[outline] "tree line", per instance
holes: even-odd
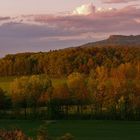
[[[131,119],[136,120],[140,119],[140,61],[135,63],[127,63],[121,64],[116,67],[110,67],[102,65],[90,70],[88,75],[84,73],[77,72],[73,72],[67,76],[66,80],[53,85],[50,77],[45,74],[41,75],[23,76],[14,80],[11,84],[10,93],[9,97],[0,89],[0,106],[1,112],[3,112],[19,116],[21,115],[27,118],[32,114],[35,116],[40,115],[39,117],[51,119],[69,119],[73,118],[84,119],[101,119]],[[9,105],[11,100],[11,107],[12,113],[5,111],[8,103]]]

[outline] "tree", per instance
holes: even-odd
[[[54,112],[56,115],[57,116],[60,114],[64,114],[68,115],[68,107],[71,103],[70,97],[69,90],[67,83],[59,83],[55,85],[53,91],[52,97],[52,101],[54,105],[54,109],[52,109],[56,112]]]
[[[82,107],[84,104],[88,104],[90,99],[89,94],[88,96],[87,85],[86,80],[84,75],[79,73],[73,73],[69,75],[67,81],[70,92],[70,97],[73,102],[73,103],[77,105],[77,111],[79,114],[80,109],[79,111],[80,108],[78,107],[81,106],[81,113],[82,111]]]
[[[40,97],[47,93],[50,94],[52,86],[51,81],[48,77],[42,76],[36,76],[34,75],[30,77],[22,77],[18,79],[16,79],[12,82],[11,87],[11,95],[14,106],[15,105],[19,107],[24,107],[25,118],[26,117],[26,112],[27,107],[33,107],[35,113],[39,102]]]
[[[11,88],[11,94],[12,100],[14,107],[21,108],[19,107],[23,107],[24,109],[25,118],[27,114],[26,110],[29,104],[30,97],[28,92],[28,88],[29,84],[28,86],[29,77],[24,77],[26,76],[19,78],[16,79],[12,82],[10,88],[11,86],[10,90]]]
[[[30,103],[36,113],[36,110],[39,104],[39,99],[46,94],[48,94],[48,96],[52,96],[50,95],[52,91],[52,83],[50,79],[46,76],[36,76],[34,75],[30,77],[28,83],[28,91],[30,98]]]
[[[0,88],[0,110],[5,108],[5,98],[6,100],[5,91],[4,93],[3,89]]]

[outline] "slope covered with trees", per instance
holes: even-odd
[[[18,118],[22,116],[26,118],[35,117],[51,119],[69,119],[74,118],[89,119],[93,118],[100,119],[123,119],[140,120],[140,62],[134,63],[128,63],[122,64],[114,68],[110,68],[106,66],[97,66],[97,68],[91,70],[89,75],[77,72],[74,72],[67,76],[66,81],[52,85],[51,79],[45,75],[41,75],[25,76],[14,80],[11,84],[11,88],[10,95],[7,96],[11,100],[7,100],[7,97],[1,89],[1,97],[0,104],[4,107],[0,108],[0,113],[6,114],[6,116],[18,117]],[[7,106],[8,103],[11,106]],[[8,110],[12,110],[9,112]]]
[[[8,55],[1,59],[0,60],[0,76],[24,75],[41,74],[47,74],[47,75],[59,77],[68,75],[73,72],[78,72],[86,74],[90,73],[91,69],[95,69],[98,66],[105,66],[109,68],[114,67],[114,68],[120,65],[121,64],[127,63],[129,62],[134,64],[140,61],[140,47],[109,47],[92,47],[87,45],[87,47],[70,48],[61,50],[52,51],[44,53],[43,52],[37,53],[25,53],[13,55]]]
[[[87,45],[75,48],[69,48],[61,50],[57,50],[48,52],[30,53],[24,53],[12,55],[8,55],[1,59],[0,60],[0,76],[19,76],[19,78],[14,80],[11,85],[10,94],[7,96],[3,90],[0,90],[0,113],[5,114],[7,116],[18,117],[23,116],[27,118],[30,117],[36,117],[52,119],[73,118],[90,118],[133,119],[133,120],[140,119],[140,49],[139,45],[127,46],[123,47],[119,45],[109,46],[103,46],[101,47],[97,45],[87,44]],[[65,77],[66,80],[53,85],[51,79],[54,77]]]

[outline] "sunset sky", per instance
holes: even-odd
[[[58,49],[68,47],[75,46],[86,43],[104,39],[113,34],[122,34],[127,35],[134,34],[140,34],[140,0],[57,0],[59,1],[53,0],[0,0],[0,57],[6,54],[10,53],[25,52],[30,51],[34,52],[39,51],[48,51],[51,49]]]

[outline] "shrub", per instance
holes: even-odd
[[[22,131],[18,129],[9,131],[5,130],[0,130],[0,140],[32,140],[32,138],[26,136],[23,132],[24,131]]]
[[[60,140],[74,140],[74,138],[70,133],[66,133],[65,135],[57,139]]]

